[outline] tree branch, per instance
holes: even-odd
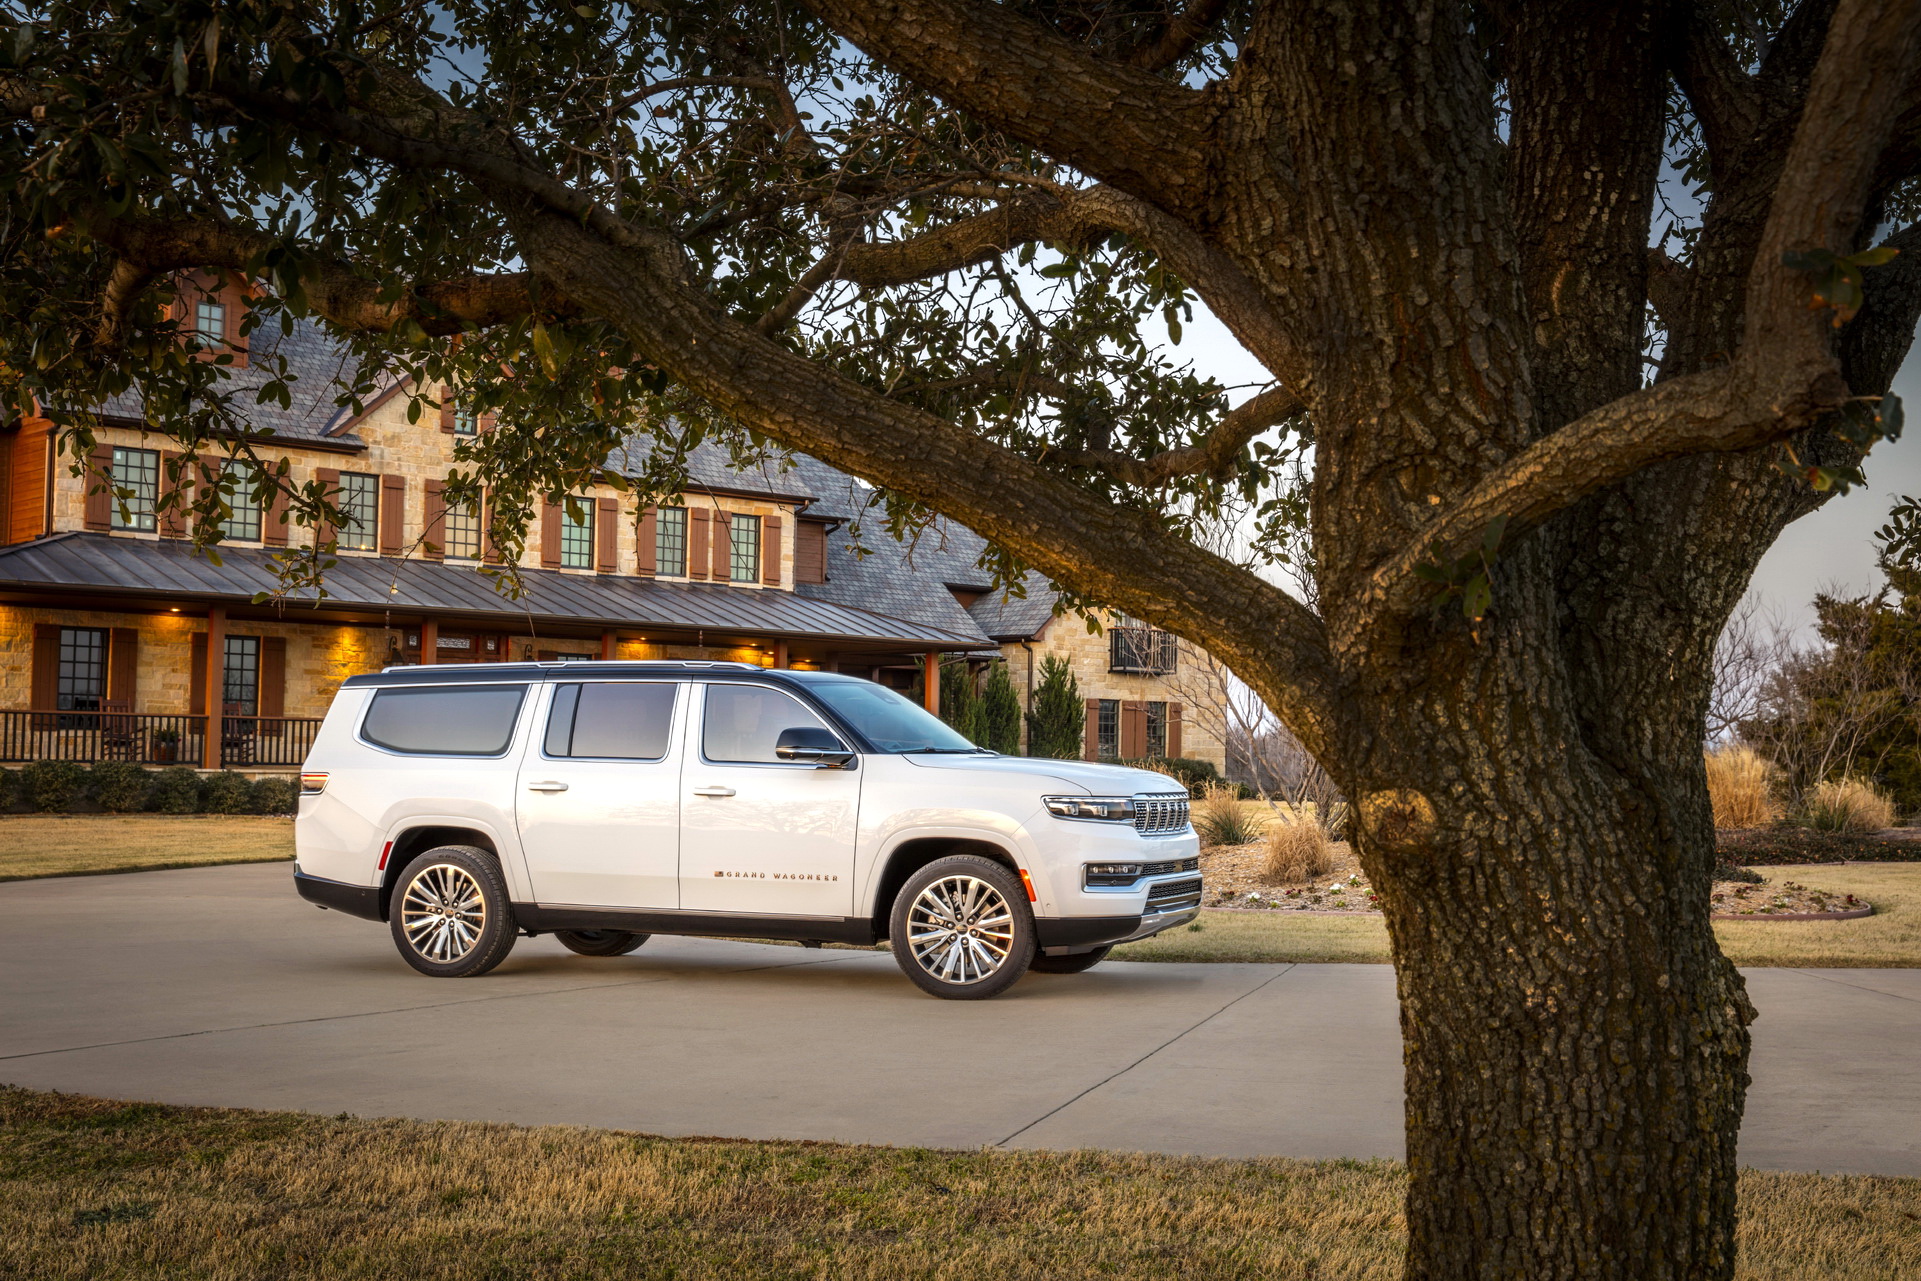
[[[1761,120],[1760,92],[1753,78],[1737,62],[1731,49],[1709,23],[1709,6],[1697,4],[1689,11],[1682,55],[1673,71],[1701,126],[1712,169],[1727,165],[1752,140]]]
[[[1145,45],[1133,51],[1126,60],[1128,65],[1151,72],[1163,71],[1187,55],[1220,18],[1227,6],[1226,0],[1191,0],[1180,13],[1174,16],[1160,36],[1152,45]]]
[[[1140,459],[1110,449],[1087,450],[1063,455],[1069,463],[1100,468],[1126,484],[1152,489],[1182,475],[1205,475],[1220,481],[1231,475],[1243,449],[1267,429],[1306,410],[1305,403],[1286,389],[1272,386],[1226,414],[1198,443]]]

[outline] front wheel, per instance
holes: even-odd
[[[1031,970],[1038,973],[1073,974],[1084,972],[1104,960],[1111,950],[1111,945],[1096,948],[1090,951],[1058,956],[1037,955],[1031,963]]]
[[[1001,864],[976,855],[954,855],[932,862],[912,875],[898,892],[890,917],[890,945],[902,970],[920,989],[943,999],[970,1000],[996,996],[1025,974],[1036,951],[1033,917],[1019,880]]]
[[[633,952],[648,940],[649,934],[614,930],[561,930],[555,932],[554,938],[571,951],[584,956],[607,957],[623,955]]]
[[[390,907],[390,930],[401,956],[415,969],[433,977],[465,977],[483,975],[505,960],[515,944],[516,932],[506,883],[493,857],[476,847],[446,846],[427,851],[411,861],[401,874]]]

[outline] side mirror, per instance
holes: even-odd
[[[841,768],[853,760],[855,754],[830,730],[816,727],[794,727],[781,731],[776,743],[775,755],[782,760],[814,764],[820,768]]]

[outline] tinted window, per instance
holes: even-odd
[[[782,730],[798,727],[826,727],[821,719],[792,696],[770,688],[744,685],[708,684],[703,727],[703,753],[708,760],[719,762],[781,763],[773,750]]]
[[[810,691],[882,751],[967,753],[980,750],[961,734],[916,703],[883,686],[864,680],[837,677],[810,682]]]
[[[546,735],[546,751],[549,756],[657,760],[667,755],[676,688],[675,684],[609,683],[558,687]]]
[[[399,752],[441,755],[481,756],[502,754],[509,746],[525,686],[440,686],[381,690],[375,694],[362,725],[362,736],[370,742]]]

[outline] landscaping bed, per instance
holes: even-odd
[[[1379,914],[1374,895],[1349,844],[1337,841],[1330,845],[1333,868],[1321,877],[1290,882],[1272,880],[1264,871],[1268,848],[1262,842],[1205,848],[1200,855],[1206,906],[1217,908]]]
[[[1897,828],[1871,833],[1850,833],[1819,830],[1785,823],[1768,827],[1717,831],[1717,847],[1724,861],[1746,866],[1859,862],[1902,862],[1921,861],[1921,829]]]
[[[1110,1152],[943,1151],[818,1143],[680,1139],[587,1128],[394,1120],[126,1103],[0,1087],[0,1276],[64,1279],[283,1278],[367,1281],[545,1276],[709,1279],[760,1276],[878,1279],[968,1276],[1158,1278],[1316,1277],[1331,1281],[1390,1281],[1403,1269],[1405,1168],[1391,1161],[1224,1160]],[[1743,1172],[1736,1277],[1756,1281],[1819,1276],[1837,1281],[1921,1274],[1921,1236],[1913,1222],[1921,1179]]]
[[[1740,919],[1750,917],[1771,917],[1781,920],[1853,919],[1871,914],[1870,904],[1853,894],[1813,889],[1792,880],[1769,880],[1759,884],[1720,882],[1713,888],[1711,915],[1716,919]]]

